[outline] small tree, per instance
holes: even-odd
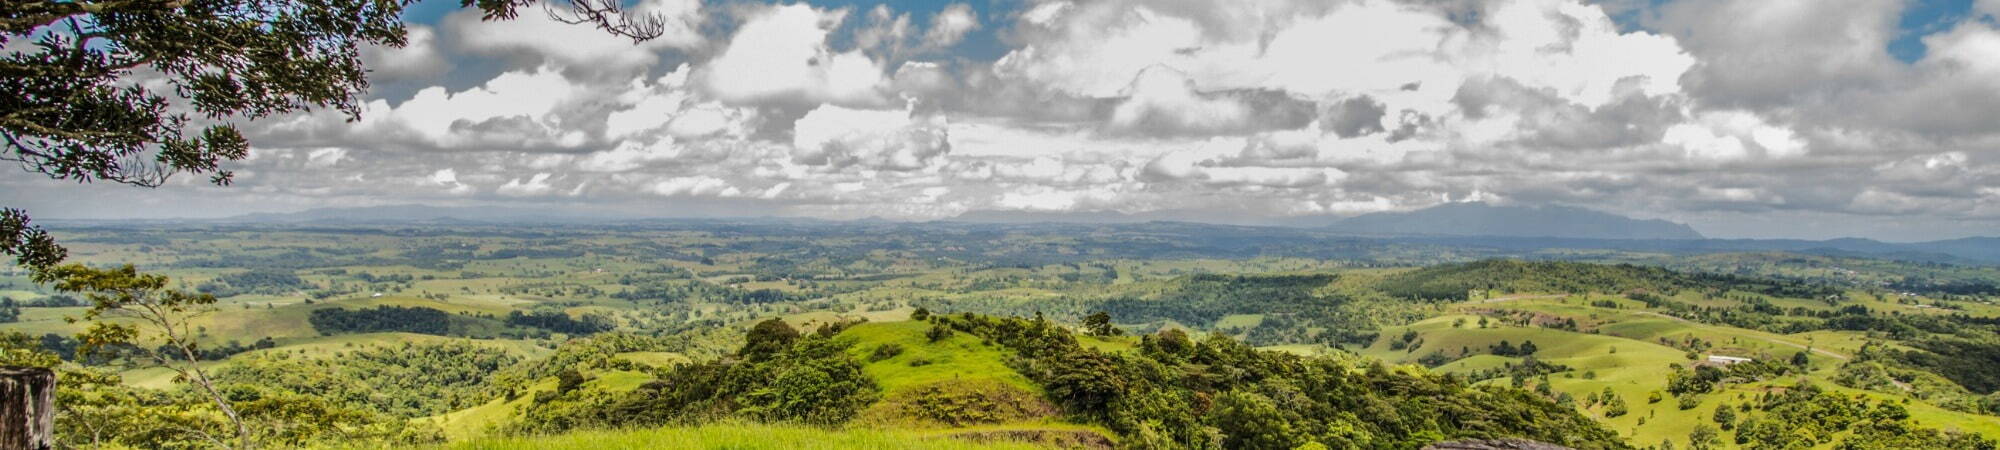
[[[165,288],[169,278],[161,275],[138,273],[132,264],[113,269],[97,269],[78,264],[67,264],[34,274],[38,283],[52,283],[58,292],[82,294],[91,304],[80,319],[92,322],[80,336],[79,353],[94,354],[114,346],[135,345],[154,362],[175,372],[180,378],[193,383],[214,403],[236,430],[238,446],[245,448],[252,446],[252,435],[238,412],[199,365],[201,355],[190,320],[213,310],[214,295],[193,293]],[[131,319],[139,324],[108,320],[120,318]],[[137,345],[156,341],[160,345]]]
[[[1294,448],[1306,442],[1306,438],[1287,423],[1284,412],[1271,400],[1255,393],[1241,390],[1232,390],[1217,397],[1214,407],[1209,411],[1205,422],[1216,425],[1224,434],[1223,448],[1266,448],[1279,449]]]
[[[1689,439],[1691,448],[1703,450],[1713,448],[1720,443],[1719,432],[1715,426],[1707,424],[1697,424],[1689,435]]]
[[[1107,312],[1100,311],[1087,316],[1084,320],[1085,329],[1087,334],[1094,336],[1111,336],[1122,334],[1122,331],[1112,325],[1111,318]]]
[[[783,351],[791,346],[800,336],[799,332],[781,319],[773,318],[757,323],[746,335],[745,345],[739,350],[738,355],[747,359],[760,360]]]

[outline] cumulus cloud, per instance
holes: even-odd
[[[700,80],[707,93],[720,100],[735,103],[791,102],[832,102],[846,104],[872,104],[880,102],[884,71],[874,59],[859,51],[836,52],[827,45],[828,34],[845,18],[842,11],[825,12],[803,3],[765,8],[748,19],[735,33],[722,53],[706,63]]]
[[[659,61],[659,51],[669,49],[687,50],[701,47],[706,41],[699,28],[705,20],[700,0],[646,0],[630,10],[635,14],[658,18],[664,26],[660,37],[635,44],[631,39],[602,32],[579,33],[576,25],[560,22],[539,11],[529,11],[512,20],[483,20],[479,10],[469,9],[450,14],[442,25],[455,37],[454,42],[464,50],[478,55],[529,57],[581,70],[622,69],[642,68]]]
[[[349,123],[342,114],[327,111],[261,123],[251,132],[265,142],[280,141],[412,146],[431,148],[463,148],[486,147],[513,148],[536,147],[553,148],[574,147],[585,143],[589,136],[564,109],[576,105],[587,93],[552,66],[532,69],[505,72],[476,87],[458,91],[440,87],[423,88],[410,99],[394,104],[378,98],[362,105],[362,120]]]
[[[967,3],[953,3],[932,17],[929,30],[924,35],[924,44],[927,49],[942,49],[951,47],[963,40],[966,34],[980,27],[977,14]]]
[[[1139,72],[1126,90],[1121,93],[1124,98],[1111,112],[1107,129],[1115,132],[1150,136],[1201,135],[1233,133],[1268,128],[1291,128],[1311,119],[1311,106],[1293,101],[1281,94],[1249,92],[1219,93],[1201,92],[1182,72],[1162,66],[1153,66]]]
[[[427,179],[428,184],[438,187],[444,188],[447,193],[455,195],[461,195],[471,193],[475,188],[469,185],[462,183],[458,180],[456,170],[451,168],[444,168],[432,173]]]
[[[360,53],[364,66],[371,68],[370,76],[371,82],[382,83],[413,79],[429,79],[443,75],[454,66],[440,52],[437,34],[431,26],[413,25],[407,29],[407,44],[402,47],[365,46]]]
[[[736,187],[730,186],[728,182],[718,178],[707,176],[692,176],[690,177],[676,177],[658,182],[648,187],[651,193],[662,196],[709,196],[732,197],[741,195],[742,191]]]
[[[1680,146],[1690,158],[1712,160],[1733,160],[1751,157],[1753,150],[1765,157],[1774,158],[1789,158],[1803,155],[1806,151],[1805,145],[1791,130],[1770,125],[1755,115],[1740,111],[1724,111],[1701,114],[1699,122],[1679,124],[1668,129],[1663,138],[1664,143]]]
[[[550,182],[551,173],[537,173],[527,178],[516,178],[497,188],[496,193],[508,196],[534,196],[545,195],[553,192],[555,188]]]
[[[929,167],[951,150],[945,119],[937,116],[914,117],[910,110],[875,110],[853,109],[832,105],[824,105],[811,111],[795,123],[793,146],[795,151],[793,160],[806,165],[840,168],[856,166],[872,169],[908,171]]]

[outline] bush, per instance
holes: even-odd
[[[900,344],[890,343],[876,347],[871,353],[869,358],[869,362],[876,362],[892,358],[902,353],[904,349]]]
[[[758,323],[749,331],[745,338],[745,345],[739,350],[738,355],[753,360],[759,360],[783,351],[791,346],[800,336],[799,332],[781,319],[773,318]]]

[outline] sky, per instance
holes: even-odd
[[[425,0],[408,11],[409,46],[363,49],[374,85],[358,122],[325,110],[240,123],[254,146],[231,187],[213,187],[192,176],[155,190],[61,182],[0,170],[0,202],[48,218],[193,218],[387,204],[526,207],[664,217],[773,216],[931,220],[977,211],[1150,213],[1227,223],[1257,223],[1424,208],[1448,202],[1574,206],[1687,223],[1710,237],[1925,240],[2000,233],[2000,0],[1258,0],[1254,1],[1010,0],[771,3],[753,1],[643,0],[635,9],[667,19],[665,35],[640,44],[530,12],[513,21],[486,22],[451,0]]]

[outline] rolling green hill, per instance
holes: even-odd
[[[502,448],[725,446],[766,434],[780,447],[1043,445],[1282,448],[1318,443],[1334,448],[1415,448],[1446,439],[1522,437],[1586,448],[1676,446],[1712,434],[1715,448],[1766,445],[1787,436],[1807,436],[1815,448],[1976,448],[2000,432],[2000,304],[1980,286],[2000,277],[1991,267],[1777,253],[1691,255],[1591,249],[1511,250],[1449,244],[1396,244],[1310,237],[1190,235],[1183,225],[1112,228],[870,226],[854,228],[728,223],[592,229],[517,227],[91,229],[76,232],[76,260],[93,264],[140,263],[187,289],[210,289],[224,297],[188,323],[208,356],[200,365],[275,447],[325,445]],[[144,355],[155,343],[143,342],[107,356],[76,354],[79,307],[31,306],[0,328],[0,358],[61,357],[67,426],[100,426],[111,443],[64,431],[65,446],[205,446],[199,434],[233,432],[204,392]],[[0,274],[0,295],[38,300],[59,294],[11,272]],[[1103,312],[1121,332],[1084,335],[1083,318]],[[1709,356],[1751,358],[1743,365],[1707,364]],[[312,320],[337,309],[345,322]]]

